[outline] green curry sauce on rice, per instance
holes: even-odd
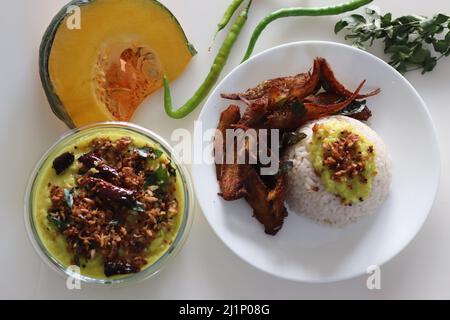
[[[350,123],[343,121],[332,120],[322,123],[317,123],[312,127],[313,135],[309,146],[311,162],[317,175],[319,175],[323,184],[328,192],[332,193],[341,198],[342,203],[348,205],[363,201],[370,194],[372,187],[372,178],[377,174],[375,162],[375,146],[365,136],[360,134]]]
[[[323,224],[342,227],[357,221],[362,217],[373,214],[379,208],[386,198],[389,192],[391,177],[391,162],[388,150],[380,136],[372,129],[360,121],[344,116],[330,116],[306,124],[298,129],[298,133],[303,134],[306,138],[286,150],[284,159],[292,163],[288,176],[288,185],[286,199],[290,209]]]

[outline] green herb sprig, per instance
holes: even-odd
[[[390,56],[389,64],[402,73],[414,70],[422,70],[422,74],[433,70],[441,58],[450,55],[450,17],[444,14],[439,13],[431,18],[415,15],[401,16],[393,20],[391,12],[381,15],[375,7],[366,8],[366,15],[353,14],[338,21],[335,26],[334,30],[336,34],[343,30],[348,31],[344,39],[352,41],[354,46],[365,50],[372,45],[377,40],[382,40],[385,46],[383,51]]]

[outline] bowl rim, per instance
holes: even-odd
[[[160,272],[179,252],[183,246],[190,232],[193,223],[195,212],[195,192],[193,187],[191,175],[185,166],[179,159],[168,142],[155,132],[138,125],[126,122],[112,121],[92,124],[70,130],[61,135],[49,148],[38,161],[33,170],[30,176],[25,193],[24,204],[24,222],[28,237],[37,254],[49,267],[57,272],[60,276],[67,277],[80,281],[84,284],[96,286],[124,286],[134,284],[150,278]],[[142,270],[136,273],[111,279],[106,278],[102,279],[86,276],[71,269],[70,266],[65,266],[56,259],[49,251],[42,242],[38,234],[35,226],[33,210],[33,190],[40,171],[42,167],[48,159],[52,152],[69,140],[90,130],[102,130],[111,128],[129,130],[136,134],[144,136],[160,146],[175,164],[180,174],[179,175],[182,181],[184,201],[183,216],[183,220],[177,233],[174,241],[156,261]]]

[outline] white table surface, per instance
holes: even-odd
[[[275,299],[291,299],[340,298],[345,299],[418,298],[450,298],[450,146],[446,140],[450,137],[450,59],[441,60],[434,71],[423,76],[419,73],[411,73],[406,76],[422,96],[429,107],[437,129],[441,151],[442,175],[438,192],[433,208],[423,228],[409,246],[395,258],[382,267],[381,290],[367,290],[366,276],[331,284],[304,284],[279,279],[259,271],[242,261],[225,247],[207,223],[201,211],[197,210],[192,230],[184,248],[171,264],[155,277],[132,287],[116,289],[83,288],[71,291],[66,288],[65,280],[41,262],[28,240],[23,222],[23,204],[24,192],[30,173],[36,162],[54,141],[66,131],[66,127],[51,112],[41,86],[38,73],[38,48],[42,34],[53,16],[66,1],[62,0],[17,0],[3,3],[0,13],[1,64],[0,89],[0,167],[3,171],[0,180],[0,264],[2,272],[0,279],[0,298],[87,299]],[[162,0],[178,18],[189,38],[199,52],[182,76],[173,85],[174,102],[179,105],[196,89],[209,69],[217,48],[224,36],[220,34],[212,51],[208,52],[213,31],[230,0]],[[256,47],[257,52],[282,43],[303,40],[326,40],[343,42],[342,38],[334,35],[333,30],[337,17],[291,18],[276,22],[267,28]],[[191,130],[200,108],[185,119],[177,121],[167,118],[162,109],[162,96],[160,91],[147,100],[136,113],[133,121],[159,133],[168,139],[173,128],[183,127]],[[304,0],[256,0],[252,8],[249,20],[230,58],[222,77],[239,63],[253,28],[265,14],[283,6],[295,5],[314,6],[340,2],[335,0],[310,1]],[[375,4],[397,16],[411,13],[429,15],[439,12],[450,14],[450,2],[446,0],[421,1],[417,0],[374,0]],[[378,48],[371,51],[378,54],[382,51]]]

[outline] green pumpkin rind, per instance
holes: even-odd
[[[73,0],[65,5],[55,16],[50,23],[42,38],[39,51],[39,71],[41,82],[45,92],[47,99],[54,114],[70,128],[72,129],[76,127],[63,105],[60,99],[54,89],[48,69],[49,65],[49,58],[53,43],[56,33],[62,22],[66,17],[68,13],[68,8],[71,6],[84,6],[94,2],[97,0]],[[148,0],[163,8],[171,17],[178,26],[184,36],[187,48],[193,57],[198,53],[195,48],[188,40],[186,35],[179,22],[170,10],[158,1],[156,0]]]
[[[73,5],[84,5],[90,2],[89,0],[85,1],[81,0],[74,0],[63,7],[55,16],[50,23],[43,36],[42,39],[39,51],[39,71],[42,85],[53,113],[70,128],[74,128],[75,126],[69,115],[64,108],[61,101],[55,91],[51,80],[48,68],[50,53],[56,33],[61,23],[64,19],[66,17],[68,8]]]

